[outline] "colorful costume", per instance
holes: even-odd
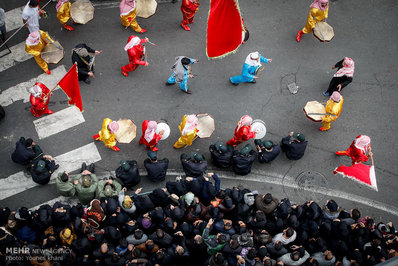
[[[50,94],[50,90],[42,83],[37,82],[29,91],[31,94],[30,98],[30,102],[32,106],[30,110],[32,114],[36,117],[39,117],[45,114],[52,114],[53,112],[54,111],[48,109],[49,98]]]
[[[181,90],[187,93],[191,93],[187,86],[187,80],[190,78],[189,67],[188,65],[197,62],[197,60],[196,59],[192,59],[184,56],[179,56],[175,58],[176,62],[175,63],[172,67],[173,72],[171,76],[169,78],[166,84],[168,85],[172,85],[176,83],[176,82],[180,83],[180,86]]]
[[[317,22],[320,22],[328,17],[329,0],[316,0],[310,5],[311,9],[308,15],[307,22],[304,28],[300,31],[299,30],[296,39],[299,43],[303,34],[306,34],[311,33]]]
[[[158,142],[162,137],[162,135],[160,134],[156,134],[157,123],[154,121],[145,120],[142,124],[142,135],[139,141],[139,144],[144,144],[148,147],[147,148],[153,151],[158,151],[158,147],[155,147]]]
[[[51,73],[48,69],[48,65],[47,64],[41,57],[41,52],[47,44],[50,40],[50,42],[54,42],[46,32],[40,30],[40,31],[33,32],[29,34],[28,38],[26,39],[25,50],[28,53],[34,56],[34,58],[39,66],[48,74],[52,74]]]
[[[234,146],[234,147],[243,142],[255,137],[255,132],[252,132],[251,129],[252,118],[250,116],[246,115],[241,118],[236,127],[234,133],[234,137],[226,143],[228,144],[226,145]]]
[[[345,155],[351,157],[352,163],[353,164],[364,162],[369,160],[369,156],[367,153],[371,151],[370,141],[371,143],[371,141],[369,137],[365,135],[360,135],[356,137],[356,138],[352,143],[349,148],[345,151],[338,151],[337,150],[336,155]]]
[[[174,145],[174,148],[182,148],[188,145],[189,146],[191,145],[199,130],[196,128],[198,123],[198,119],[197,119],[196,115],[184,115],[184,116],[180,125],[179,124],[179,128],[181,135],[181,136]]]
[[[344,100],[342,96],[336,91],[335,91],[327,102],[325,109],[325,110],[327,114],[323,119],[322,117],[322,127],[319,129],[322,131],[326,131],[330,129],[330,124],[336,120],[339,116],[342,110],[342,108]]]
[[[232,77],[231,76],[230,81],[233,85],[237,85],[242,82],[249,82],[254,83],[256,82],[254,78],[256,74],[256,69],[261,66],[261,62],[267,63],[267,65],[270,61],[270,59],[267,59],[257,52],[254,52],[249,54],[246,58],[244,65],[243,63],[242,73],[241,75]]]
[[[135,31],[139,33],[143,33],[147,31],[146,30],[141,28],[138,24],[136,18],[136,4],[135,0],[122,0],[120,4],[120,16],[122,25],[126,27],[130,27]]]
[[[128,76],[128,72],[134,71],[138,66],[139,65],[147,66],[149,64],[145,61],[142,61],[143,58],[145,54],[145,48],[142,44],[147,42],[147,40],[145,39],[140,39],[139,37],[135,36],[130,36],[128,40],[127,44],[124,48],[124,50],[128,52],[127,53],[129,58],[129,64],[122,67],[121,69],[124,76]]]
[[[102,128],[99,134],[93,136],[94,139],[102,141],[105,145],[105,146],[114,150],[114,151],[118,151],[120,150],[116,145],[116,141],[114,132],[116,132],[119,128],[119,126],[117,122],[112,120],[106,117],[103,121]]]
[[[324,95],[327,96],[331,95],[334,91],[339,91],[339,92],[346,86],[352,82],[355,69],[355,63],[351,58],[345,57],[344,59],[335,64],[334,68],[338,68],[337,72],[334,75],[330,83],[327,91],[323,92]],[[342,86],[340,87],[342,88],[338,88],[338,85]]]
[[[57,13],[57,17],[64,28],[70,31],[74,30],[75,29],[66,24],[70,18],[71,2],[70,4],[69,0],[58,0],[58,2],[56,6]]]
[[[200,5],[198,1],[196,0],[182,0],[181,10],[183,17],[183,19],[181,25],[186,31],[190,31],[190,27],[187,25],[193,23],[193,20],[194,16],[198,10],[199,5]]]

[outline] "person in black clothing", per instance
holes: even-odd
[[[33,181],[39,184],[44,185],[48,183],[50,181],[51,175],[55,170],[59,168],[59,164],[55,164],[55,162],[52,157],[48,155],[44,155],[37,158],[32,162],[30,169],[30,173]]]
[[[120,166],[116,169],[115,174],[116,172],[116,176],[122,183],[126,188],[130,188],[140,183],[141,179],[140,175],[139,174],[137,162],[134,160],[130,161],[122,160],[120,162]]]
[[[329,87],[327,91],[323,92],[324,96],[331,96],[334,91],[338,91],[339,92],[345,87],[352,82],[353,78],[354,71],[355,65],[354,61],[350,58],[346,57],[340,61],[333,66],[332,69],[338,68],[337,72],[334,75],[331,81],[330,82]]]
[[[33,159],[39,156],[42,152],[39,146],[35,144],[31,138],[26,139],[22,136],[16,144],[16,148],[14,152],[12,153],[11,158],[14,162],[23,165],[27,165],[31,163]]]
[[[242,175],[246,175],[250,173],[252,165],[256,158],[257,153],[253,150],[251,145],[249,144],[248,144],[240,151],[235,150],[233,153],[232,162],[233,160],[233,171],[237,174]]]
[[[98,51],[93,49],[89,47],[86,44],[82,43],[77,45],[76,45],[74,49],[72,49],[72,63],[76,63],[77,64],[78,72],[78,78],[79,80],[83,80],[85,83],[90,84],[89,76],[94,77],[94,60],[95,56],[90,55],[89,53],[93,53],[96,55],[102,52],[103,51]]]
[[[203,176],[203,175],[207,168],[207,162],[202,154],[197,153],[193,151],[189,157],[186,153],[181,154],[180,158],[183,168],[184,171],[188,177],[196,177]]]
[[[283,138],[281,142],[281,150],[285,152],[288,159],[293,160],[298,160],[303,157],[304,154],[308,143],[305,139],[305,137],[303,134],[296,132],[290,132],[289,136]]]
[[[260,139],[256,139],[255,142],[256,147],[258,151],[258,161],[261,163],[268,163],[272,161],[279,155],[280,151],[280,146],[275,144],[271,141],[270,140],[262,141]]]
[[[157,153],[153,151],[148,151],[147,154],[149,158],[145,159],[144,161],[144,165],[147,171],[148,175],[147,175],[149,180],[153,182],[157,182],[164,181],[165,179],[168,167],[169,161],[167,158],[160,160],[157,159]]]
[[[233,146],[226,145],[219,141],[214,144],[215,145],[210,145],[209,149],[211,154],[211,158],[214,165],[221,168],[229,168],[231,165],[231,160],[233,153],[234,150]]]

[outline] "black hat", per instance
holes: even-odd
[[[217,150],[223,153],[227,152],[227,148],[225,144],[220,141],[219,141],[214,144],[214,145],[216,149]]]
[[[273,145],[273,142],[269,140],[265,141],[264,140],[263,145],[264,145],[266,149],[271,149]]]
[[[199,162],[204,161],[205,160],[203,155],[199,153],[195,153],[193,157],[194,159],[195,160]]]
[[[60,178],[62,182],[67,182],[68,180],[68,175],[66,173],[65,171],[64,174],[63,172]]]
[[[263,202],[264,200],[264,203],[268,204],[272,202],[272,195],[270,193],[266,193],[268,194],[264,195]]]
[[[304,134],[298,133],[299,132],[294,132],[293,135],[294,138],[301,142],[305,141],[305,137]]]
[[[26,139],[24,143],[25,147],[30,147],[32,145],[33,141],[31,138],[27,138],[29,139]]]
[[[328,211],[335,212],[336,212],[338,208],[338,207],[337,203],[333,200],[329,200],[327,204],[326,203],[326,207],[330,210]]]
[[[121,160],[120,163],[121,167],[126,171],[128,171],[130,168],[130,166],[126,160]]]

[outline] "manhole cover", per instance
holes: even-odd
[[[328,184],[325,176],[320,173],[311,171],[301,172],[296,178],[295,181],[298,187],[294,189],[297,195],[305,201],[311,201],[311,200],[319,202],[323,201],[325,198],[324,192],[328,190]]]

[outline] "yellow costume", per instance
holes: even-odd
[[[308,15],[307,22],[305,26],[302,30],[303,33],[306,34],[310,33],[315,26],[316,23],[321,21],[327,18],[328,16],[328,12],[329,4],[325,11],[312,7]]]
[[[108,118],[105,118],[103,121],[102,128],[100,132],[99,133],[99,140],[103,142],[104,143],[106,147],[111,148],[116,145],[116,143],[115,134],[110,132],[109,128],[108,130],[108,126],[112,121],[112,120]]]
[[[120,15],[121,19],[121,22],[123,26],[127,27],[127,26],[131,27],[134,31],[139,32],[141,32],[142,29],[141,28],[137,22],[136,17],[136,8],[132,9],[127,15]]]
[[[326,115],[322,120],[323,126],[323,130],[329,130],[330,128],[330,124],[336,120],[339,116],[342,110],[343,103],[344,101],[342,96],[340,96],[341,98],[339,102],[336,102],[333,100],[332,99],[328,100],[325,109],[326,113],[332,115]]]
[[[70,18],[71,3],[69,1],[65,3],[60,7],[60,8],[57,13],[57,17],[62,25],[66,24]]]
[[[49,41],[54,42],[46,32],[40,30],[40,39],[38,44],[30,46],[30,45],[25,44],[25,51],[30,54],[34,56],[34,58],[39,66],[46,72],[48,70],[48,66],[46,62],[41,58],[41,52],[47,44]]]
[[[198,130],[196,128],[192,131],[191,131],[184,135],[182,135],[182,133],[185,127],[187,120],[187,115],[184,115],[184,116],[180,125],[179,124],[179,129],[182,136],[180,137],[174,145],[174,148],[182,148],[187,145],[189,146],[193,144],[192,143],[197,134]]]

